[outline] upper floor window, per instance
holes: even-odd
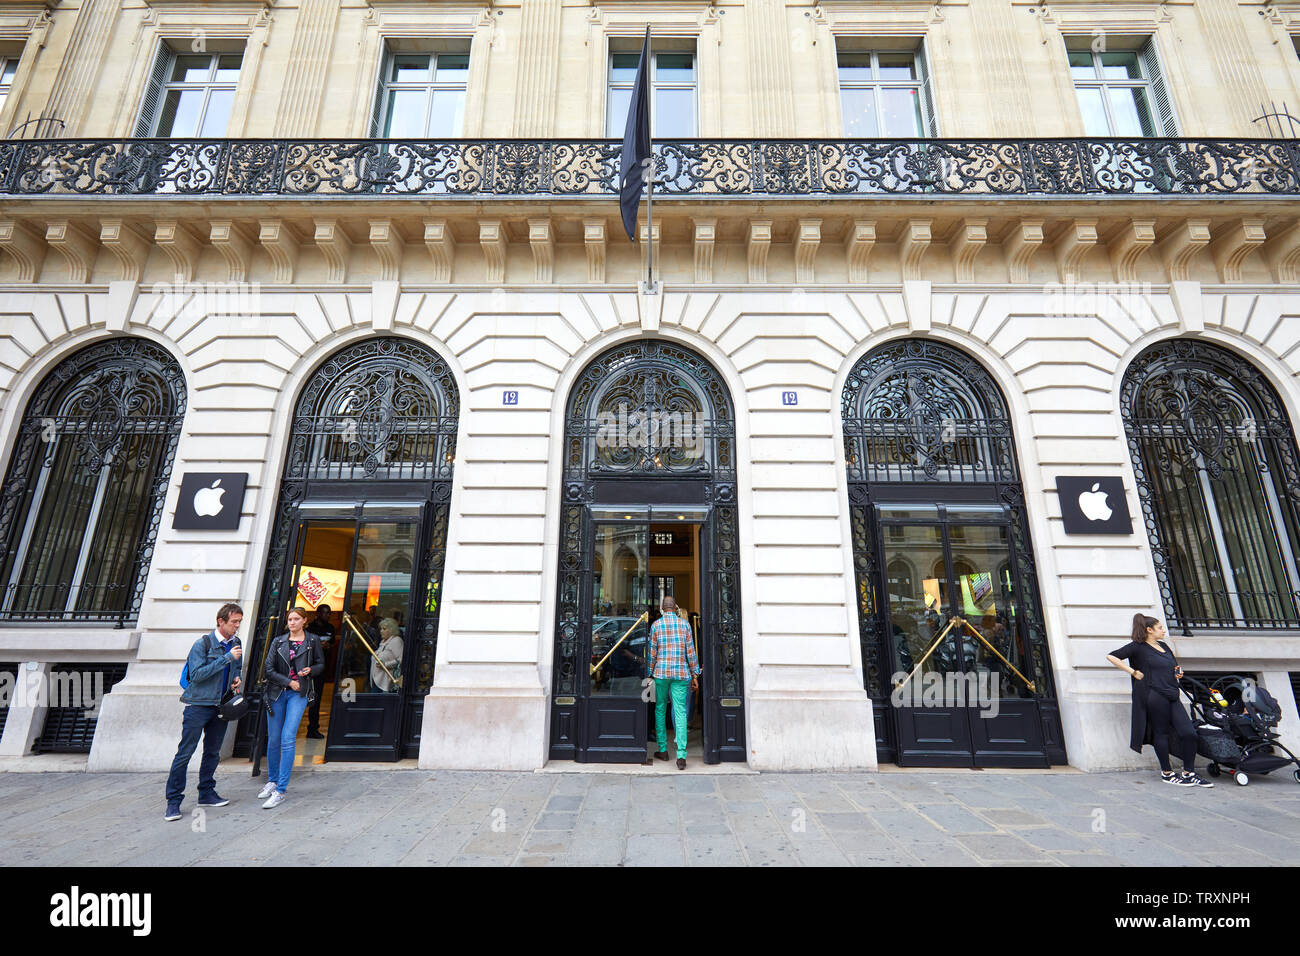
[[[653,40],[648,80],[651,87],[651,132],[653,138],[674,139],[698,137],[696,53],[694,40]],[[620,139],[624,132],[639,60],[640,40],[635,40],[635,49],[611,49],[609,60],[606,134]]]
[[[1086,135],[1101,137],[1152,137],[1177,135],[1174,119],[1153,44],[1149,38],[1128,49],[1114,48],[1117,41],[1108,38],[1107,49],[1093,49],[1094,43],[1091,37],[1067,38],[1067,54]]]
[[[177,52],[164,45],[159,51],[146,93],[137,125],[137,135],[173,138],[218,137],[226,135],[231,115],[237,82],[242,62],[242,52],[188,53]]]
[[[938,134],[930,95],[929,81],[923,54],[919,51],[891,51],[848,49],[840,48],[837,53],[838,76],[844,136],[852,139],[930,137]]]
[[[3,110],[11,90],[17,70],[19,60],[18,56],[0,56],[0,111]]]
[[[22,419],[5,483],[0,489],[0,621],[110,621],[121,626],[137,619],[162,513],[186,404],[185,378],[174,358],[157,345],[139,338],[119,337],[82,349],[58,365],[39,386]]]
[[[469,51],[443,52],[399,52],[390,48],[385,57],[371,135],[386,138],[453,138],[462,136],[469,74]]]

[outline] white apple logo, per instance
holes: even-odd
[[[223,507],[221,499],[226,490],[219,487],[221,479],[217,479],[210,487],[201,489],[194,494],[193,505],[196,516],[214,516],[219,514]]]
[[[1093,483],[1091,491],[1080,493],[1078,503],[1081,511],[1090,521],[1103,521],[1111,518],[1112,510],[1108,504],[1108,497],[1106,492],[1099,491],[1099,483]]]

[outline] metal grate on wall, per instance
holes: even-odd
[[[8,683],[11,689],[16,680],[18,665],[13,662],[0,662],[0,683]],[[3,736],[8,710],[10,693],[0,694],[0,736]],[[9,675],[7,680],[1,675]]]
[[[42,732],[33,745],[33,753],[90,753],[97,721],[97,700],[125,677],[127,668],[125,663],[56,664],[50,668],[49,689],[51,704],[58,702],[61,706],[49,706]]]

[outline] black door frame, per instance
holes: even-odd
[[[403,648],[402,675],[416,675],[418,671],[419,642],[416,637],[426,623],[426,612],[417,599],[430,571],[427,566],[434,503],[413,500],[409,507],[400,507],[390,496],[368,505],[365,499],[340,506],[338,489],[332,489],[328,497],[311,497],[295,505],[292,517],[292,529],[283,567],[279,592],[283,605],[272,609],[270,620],[277,625],[271,633],[252,637],[255,658],[260,669],[271,640],[284,630],[284,618],[292,604],[295,572],[301,565],[301,553],[305,545],[304,530],[308,524],[350,526],[353,530],[352,553],[349,562],[347,588],[351,587],[360,525],[364,522],[408,520],[414,524],[411,588]],[[418,754],[418,732],[422,708],[413,706],[412,696],[422,705],[423,697],[412,686],[409,676],[404,676],[402,689],[392,696],[394,739],[391,745],[381,744],[371,747],[343,746],[333,742],[335,721],[340,704],[338,675],[336,670],[326,746],[326,761],[394,761]],[[336,638],[341,647],[344,632],[342,628]],[[341,654],[336,660],[336,667],[342,663]]]
[[[389,695],[368,695],[367,704],[382,704],[381,710],[393,712],[386,716],[393,733],[392,742],[380,741],[374,745],[342,744],[337,740],[346,730],[346,725],[339,725],[335,718],[341,713],[346,719],[348,708],[358,706],[341,701],[339,671],[344,663],[342,652],[346,623],[338,636],[339,644],[325,755],[326,762],[333,760],[356,761],[395,761],[402,758],[410,732],[410,711],[405,677],[401,688]],[[399,509],[387,503],[373,507],[362,506],[356,515],[352,555],[348,573],[347,594],[353,594],[353,578],[356,573],[356,557],[362,523],[408,522],[413,525],[411,546],[412,562],[406,618],[406,634],[418,633],[423,623],[424,612],[418,604],[419,584],[424,578],[423,558],[428,530],[429,503],[421,502],[413,508]],[[411,662],[416,653],[417,641],[403,638],[402,676],[413,673]]]
[[[724,756],[721,725],[724,717],[719,696],[710,677],[716,666],[717,651],[708,624],[714,599],[712,583],[705,571],[704,555],[709,544],[713,508],[672,503],[668,505],[639,503],[635,505],[597,502],[589,506],[585,535],[593,559],[597,525],[634,525],[644,528],[647,536],[647,628],[655,621],[655,596],[649,567],[652,527],[657,524],[699,530],[696,566],[697,609],[700,623],[699,644],[699,661],[702,673],[699,694],[701,703],[703,748],[706,763],[713,764],[729,758]],[[639,708],[645,715],[643,724],[638,714],[635,733],[643,745],[638,749],[633,745],[625,749],[601,746],[594,731],[601,721],[596,709],[611,699],[591,695],[591,673],[583,674],[583,699],[580,706],[579,733],[574,759],[578,762],[626,763],[643,761],[646,742],[652,729],[649,705]],[[583,585],[582,631],[585,651],[579,656],[585,658],[589,654],[593,622],[595,574],[593,564],[587,571]],[[637,513],[637,519],[622,522],[592,517],[594,510],[605,509]],[[689,511],[689,518],[678,519],[676,515]],[[610,703],[621,712],[622,706]]]
[[[950,711],[954,741],[961,740],[965,747],[920,746],[913,732],[914,708],[889,706],[892,739],[896,742],[895,762],[900,766],[959,767],[1048,767],[1051,763],[1043,736],[1043,719],[1037,695],[1026,699],[1000,698],[999,711],[1015,713],[1019,725],[1028,728],[1025,747],[1004,740],[1001,747],[989,739],[990,719],[982,717],[976,705],[945,705],[938,714],[928,707],[935,720]],[[942,609],[945,624],[960,612],[956,602],[960,593],[951,538],[952,525],[1003,528],[1007,529],[1007,553],[1013,598],[1019,611],[1033,598],[1023,584],[1013,542],[1012,528],[1017,519],[1005,502],[961,500],[967,495],[950,495],[941,500],[927,500],[935,509],[935,517],[881,517],[881,512],[895,502],[877,502],[874,506],[875,543],[879,560],[881,615],[889,615],[891,606],[885,532],[886,527],[936,527],[940,531],[948,597],[947,606]],[[995,504],[986,517],[948,515],[949,505]],[[894,672],[904,670],[897,658],[897,645],[892,639],[884,642],[883,652]],[[1022,612],[1014,617],[1019,638],[1028,646],[1029,640]],[[965,660],[964,640],[955,638],[964,673],[972,664]],[[919,504],[923,502],[913,499],[899,504]],[[932,496],[934,486],[924,487]]]
[[[581,506],[582,564],[575,637],[578,643],[577,659],[585,669],[589,660],[592,610],[594,522],[592,510],[606,508],[645,512],[645,528],[655,523],[678,524],[673,515],[689,511],[692,519],[679,523],[699,525],[700,653],[704,759],[707,764],[747,760],[744,739],[743,695],[726,696],[719,685],[727,654],[719,630],[728,624],[738,629],[738,621],[729,621],[717,590],[719,576],[736,573],[730,565],[734,555],[720,555],[714,551],[720,517],[718,507],[704,500],[710,487],[704,482],[654,480],[599,483],[602,493]],[[589,670],[584,670],[576,677],[577,694],[552,700],[550,759],[584,762],[629,762],[628,757],[596,757],[589,738],[592,701]],[[657,497],[677,500],[646,502]]]
[[[743,729],[743,720],[739,712],[744,703],[737,699],[724,700],[712,675],[717,675],[721,651],[709,622],[717,620],[717,596],[707,560],[714,538],[715,511],[712,505],[674,501],[652,503],[598,500],[587,505],[583,533],[586,544],[580,618],[581,661],[589,658],[592,624],[592,599],[594,588],[594,546],[596,524],[613,523],[593,518],[593,511],[602,508],[640,513],[640,524],[649,532],[653,523],[699,527],[698,577],[700,626],[700,665],[703,673],[700,688],[704,758],[708,764],[745,759],[742,743],[736,738]],[[590,672],[580,675],[580,692],[571,706],[577,731],[572,755],[550,759],[572,759],[579,762],[642,763],[631,747],[625,753],[616,748],[604,748],[593,742],[593,730],[599,718],[592,710],[606,699],[590,694]],[[653,498],[656,484],[666,492],[668,483],[653,480],[626,484],[629,491],[634,488],[643,498]],[[674,482],[676,493],[667,496],[682,498],[680,483]],[[677,521],[675,514],[689,512],[689,520]]]

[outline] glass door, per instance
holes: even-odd
[[[333,677],[326,760],[395,760],[399,757],[402,705],[408,635],[417,610],[412,603],[412,582],[417,560],[420,520],[418,516],[365,516],[355,524],[354,547],[347,576],[337,653],[332,661]]]
[[[579,758],[591,762],[645,762],[648,727],[644,681],[648,676],[648,641],[650,617],[649,516],[645,509],[632,510],[593,510],[590,531],[592,538],[589,604],[590,609],[588,702],[584,739]]]
[[[930,505],[878,509],[889,620],[886,626],[894,667],[891,700],[898,730],[900,765],[960,766],[1047,766],[1031,661],[1018,610],[1023,604],[1010,547],[1010,518],[999,505],[948,506]]]
[[[419,648],[408,649],[408,632],[419,629],[419,608],[413,600],[412,581],[417,571],[423,509],[418,507],[399,515],[369,514],[354,506],[329,517],[303,517],[297,524],[291,562],[285,571],[278,611],[271,619],[259,650],[257,666],[260,675],[271,639],[285,631],[288,610],[297,609],[307,617],[306,630],[317,636],[326,655],[326,669],[318,683],[317,696],[300,731],[299,751],[306,762],[343,760],[362,761],[398,759],[402,739],[407,659],[418,653]]]

